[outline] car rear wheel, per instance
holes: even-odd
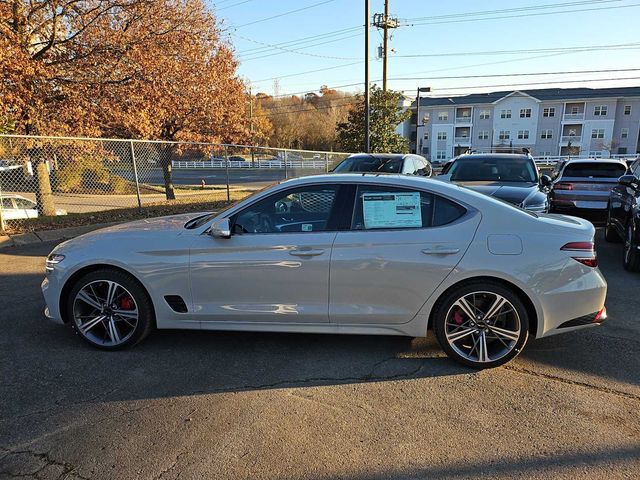
[[[498,283],[492,282],[470,282],[457,287],[440,300],[435,308],[433,320],[433,327],[439,343],[447,355],[462,364],[480,369],[499,366],[509,361],[520,353],[527,341],[529,323],[526,309],[519,297],[510,289]]]
[[[635,272],[640,271],[640,252],[638,249],[638,244],[634,221],[631,219],[628,223],[626,230],[623,253],[623,265],[626,270]]]
[[[113,269],[101,269],[82,276],[71,289],[68,299],[67,311],[71,318],[71,325],[80,337],[94,347],[107,350],[117,350],[135,345],[148,335],[153,325],[154,316],[152,303],[146,291],[138,281],[126,273]]]
[[[620,236],[616,229],[611,222],[611,214],[610,205],[607,208],[607,216],[605,230],[605,234],[604,234],[606,242],[619,243],[621,240]]]

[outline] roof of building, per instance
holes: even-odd
[[[539,89],[513,90],[484,93],[450,97],[421,97],[420,106],[449,106],[458,105],[489,104],[497,101],[516,92],[525,94],[542,101],[551,101],[556,100],[560,102],[575,99],[632,97],[640,97],[640,87],[620,87],[618,88],[603,88],[599,89],[585,88],[559,88]]]

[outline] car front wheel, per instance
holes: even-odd
[[[528,338],[529,321],[526,309],[519,297],[510,289],[496,282],[484,281],[466,283],[450,291],[437,303],[433,318],[434,323],[433,327],[439,343],[447,355],[462,364],[480,369],[494,367],[504,364],[519,354],[524,347]]]
[[[107,350],[119,350],[134,345],[146,337],[152,328],[154,316],[152,303],[146,291],[139,282],[129,275],[121,271],[113,269],[101,269],[82,276],[71,289],[68,299],[67,311],[70,315],[71,325],[80,337],[94,347]]]

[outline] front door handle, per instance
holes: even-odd
[[[323,249],[294,249],[289,251],[289,254],[295,256],[307,257],[316,256],[323,254],[326,251]]]
[[[451,255],[459,253],[460,249],[458,248],[433,247],[431,248],[421,249],[421,253],[428,255]]]

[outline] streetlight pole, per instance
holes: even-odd
[[[418,128],[425,125],[420,123],[420,92],[431,92],[430,87],[417,87],[416,104],[416,149],[415,153],[419,155],[419,148],[420,144],[418,136]]]
[[[370,149],[370,104],[369,75],[369,28],[370,6],[369,0],[365,0],[365,53],[364,51],[365,59],[365,87],[364,98],[365,120],[364,118],[365,126],[365,132],[364,147],[365,153],[369,153]]]

